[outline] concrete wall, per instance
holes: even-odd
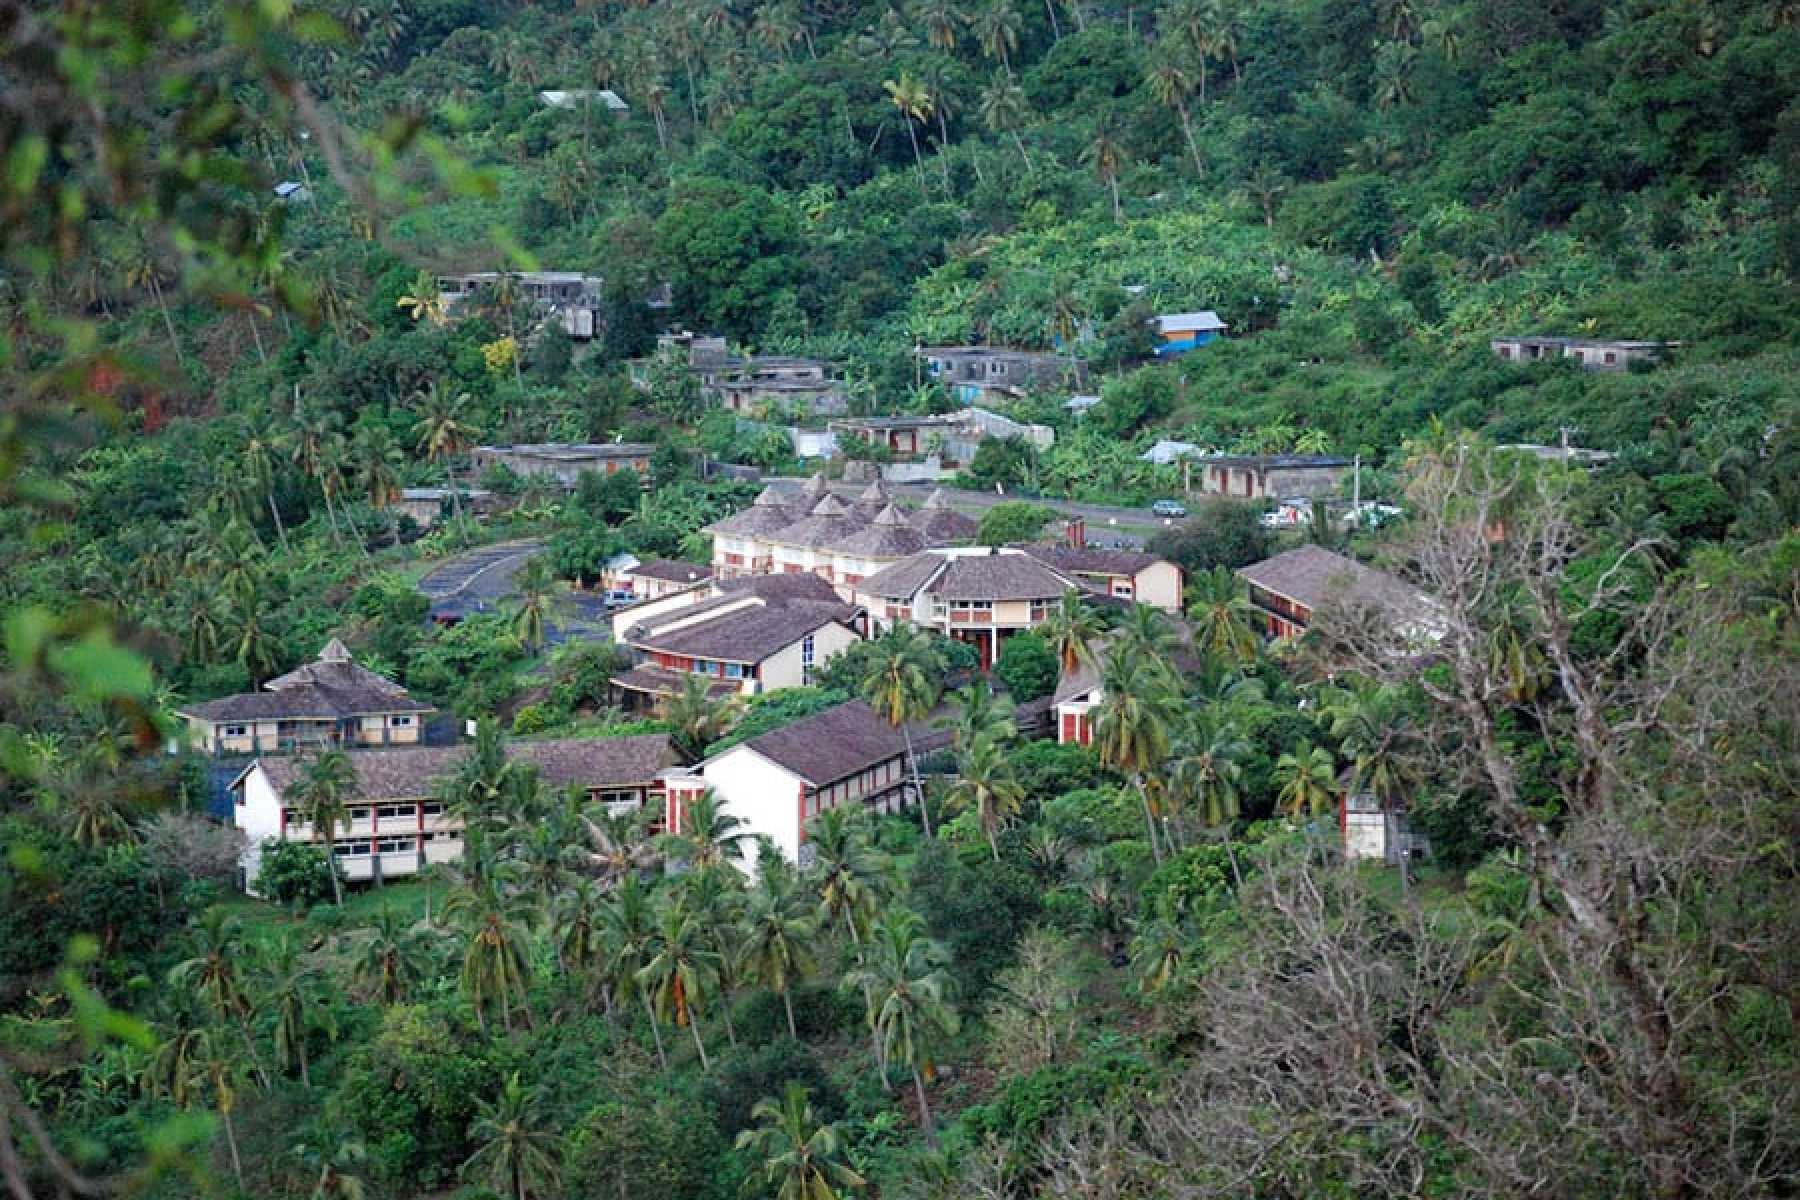
[[[1139,572],[1135,578],[1135,600],[1172,613],[1180,613],[1182,609],[1182,581],[1180,569],[1172,563],[1160,561]]]
[[[768,837],[790,862],[798,862],[801,842],[800,812],[804,788],[803,780],[742,744],[727,751],[703,767],[702,774],[707,784],[713,788],[724,811],[742,820],[745,832]],[[746,867],[754,874],[754,849],[746,857]]]
[[[760,667],[762,690],[766,692],[804,685],[803,648],[799,641],[763,661]],[[833,622],[817,630],[814,635],[814,667],[815,671],[860,639],[853,631]]]

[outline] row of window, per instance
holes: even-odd
[[[221,728],[222,736],[230,738],[248,737],[251,732],[251,725],[244,723],[225,724]],[[415,719],[413,715],[394,715],[387,718],[387,723],[390,728],[407,728],[412,726]],[[315,727],[326,722],[297,722],[284,720],[277,723],[278,733],[292,732],[294,726],[302,724]]]
[[[417,852],[423,844],[439,841],[460,842],[460,834],[444,833],[428,833],[421,835],[352,839],[334,843],[334,855],[340,858],[365,857],[373,853],[388,854]]]
[[[823,789],[807,791],[803,804],[803,816],[809,819],[825,809],[878,792],[898,782],[902,773],[899,759],[892,759]]]
[[[441,802],[428,802],[421,804],[388,804],[373,806],[364,805],[352,806],[346,810],[347,820],[351,824],[367,821],[374,815],[378,820],[415,820],[422,815],[426,818],[434,818],[443,816],[445,805]],[[285,806],[283,812],[285,824],[294,825],[303,823],[307,820],[304,812],[293,806]]]

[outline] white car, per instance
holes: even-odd
[[[1344,526],[1353,528],[1379,529],[1405,514],[1403,509],[1393,505],[1375,502],[1365,502],[1346,512],[1342,519]]]

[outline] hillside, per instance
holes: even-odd
[[[0,1178],[14,1197],[838,1196],[1780,1196],[1800,1170],[1800,967],[1794,956],[1800,549],[1800,8],[1751,0],[967,0],[584,0],[576,5],[419,0],[242,5],[140,0],[0,13],[0,849]],[[1161,609],[1068,591],[1001,646],[990,677],[973,646],[902,623],[796,672],[795,687],[724,700],[703,681],[644,711],[625,705],[600,577],[618,558],[710,560],[709,527],[759,494],[710,465],[810,473],[771,405],[724,412],[658,333],[718,334],[734,352],[825,359],[853,417],[944,414],[968,402],[925,374],[918,347],[982,344],[1081,360],[1098,405],[1072,413],[1066,374],[991,402],[1055,441],[986,440],[948,487],[1031,500],[985,509],[982,544],[1015,543],[1064,502],[1106,506],[1185,571],[1185,592]],[[254,899],[230,818],[250,760],[180,747],[187,711],[308,668],[328,643],[416,701],[422,739],[480,734],[442,775],[381,796],[341,752],[298,757]],[[792,865],[754,848],[708,762],[867,697],[905,748],[853,764],[895,791],[833,808],[802,779]],[[1258,505],[1185,496],[1192,518],[1151,516],[1189,477],[1143,456],[1161,438],[1235,454],[1339,455],[1358,464],[1336,491],[1394,505],[1385,528],[1266,528]],[[659,735],[713,801],[554,786],[518,763],[520,739],[603,739]],[[457,854],[409,879],[346,887],[334,843],[288,839],[362,805],[427,816],[455,821]],[[1329,549],[1412,612],[1276,608],[1237,569]],[[456,303],[443,277],[541,270],[598,278],[595,336],[574,338],[507,277]],[[477,445],[599,442],[637,467],[563,486],[478,462]],[[1656,358],[1618,371],[1502,360],[1489,345],[1506,334],[1657,341]],[[1155,357],[1155,316],[1212,309],[1227,335],[1176,357]],[[1352,812],[1429,857],[1354,860]],[[1495,449],[1517,442],[1603,451],[1592,471]],[[449,607],[446,586],[507,564]],[[844,434],[847,457],[893,456]]]

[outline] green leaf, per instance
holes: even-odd
[[[105,631],[94,631],[78,641],[53,649],[49,656],[50,665],[65,679],[77,697],[91,701],[103,701],[115,699],[147,699],[151,693],[153,684],[151,669],[147,661],[134,652],[116,644]]]

